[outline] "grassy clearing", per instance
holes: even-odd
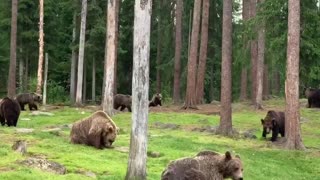
[[[307,151],[289,151],[276,148],[261,138],[261,128],[260,119],[264,117],[267,110],[261,111],[255,111],[245,104],[234,104],[233,123],[235,128],[241,131],[252,129],[256,130],[255,134],[259,138],[254,140],[242,139],[234,139],[190,130],[195,127],[219,125],[219,116],[184,113],[150,113],[149,126],[149,138],[148,151],[160,152],[162,156],[158,158],[148,158],[148,179],[160,179],[161,173],[170,160],[186,156],[192,156],[201,150],[208,149],[223,153],[228,150],[240,155],[244,163],[245,178],[255,180],[285,180],[320,179],[320,110],[302,108],[301,115],[308,120],[302,124],[302,135]],[[22,113],[18,126],[22,128],[35,128],[34,132],[27,134],[16,133],[16,128],[0,127],[0,154],[1,158],[0,165],[0,179],[68,179],[93,179],[79,172],[90,171],[96,174],[98,179],[109,179],[119,180],[124,179],[126,173],[128,153],[121,152],[114,149],[98,150],[91,147],[79,145],[73,145],[69,143],[69,133],[70,129],[66,128],[59,134],[40,131],[47,128],[68,124],[90,115],[92,111],[88,109],[79,109],[66,107],[63,109],[53,110],[54,116],[30,116],[28,111]],[[68,173],[64,175],[56,175],[20,165],[16,162],[35,155],[45,156],[50,160],[58,162],[66,166]],[[116,147],[129,147],[130,133],[131,113],[123,113],[116,115],[113,119],[122,130],[114,145]],[[19,139],[26,140],[28,144],[28,155],[23,156],[10,150],[12,143]],[[267,109],[284,109],[284,100],[272,100],[265,103]],[[179,129],[172,130],[156,128],[154,122],[171,123],[180,125]],[[29,118],[31,121],[23,121],[21,118]]]

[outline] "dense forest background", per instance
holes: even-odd
[[[250,62],[250,49],[247,42],[256,37],[256,27],[265,21],[265,30],[264,91],[264,98],[284,95],[284,86],[286,62],[288,4],[286,0],[268,0],[258,5],[257,15],[244,22],[241,17],[242,7],[242,1],[234,1],[233,10],[233,51],[232,74],[232,98],[237,101],[240,97],[241,75],[243,69],[248,70],[248,87],[246,91],[249,98],[251,93]],[[44,51],[49,54],[48,88],[48,103],[70,102],[70,75],[72,50],[78,51],[81,4],[80,0],[45,0],[44,9],[44,23],[45,42]],[[175,20],[176,0],[165,0],[161,1],[153,1],[150,53],[150,96],[157,91],[157,70],[160,70],[161,78],[161,92],[165,100],[171,103],[173,92],[173,81],[175,54]],[[38,61],[39,15],[39,0],[19,0],[18,9],[17,54],[17,92],[32,92],[36,91]],[[84,65],[84,100],[92,100],[92,70],[94,62],[96,63],[96,100],[100,100],[102,92],[105,50],[106,22],[106,0],[92,0],[87,3],[88,7]],[[304,86],[320,87],[320,9],[318,0],[302,0],[301,5],[301,32],[300,55],[300,80],[301,92]],[[210,0],[208,45],[207,62],[204,84],[204,95],[205,103],[220,99],[221,73],[222,2],[223,0]],[[122,0],[120,4],[119,19],[119,35],[117,69],[117,93],[131,94],[132,71],[134,0]],[[10,57],[11,1],[0,1],[0,93],[2,97],[6,94]],[[193,5],[193,1],[184,1],[182,15],[182,39],[181,62],[181,101],[183,101],[186,88],[188,55]],[[74,26],[78,37],[73,42],[72,35]]]

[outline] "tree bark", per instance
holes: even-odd
[[[286,81],[285,85],[286,103],[286,109],[285,113],[286,121],[285,126],[286,148],[291,149],[305,149],[301,139],[300,127],[299,98],[299,65],[300,31],[300,0],[288,0],[288,29],[287,52],[287,62]]]
[[[96,85],[96,63],[95,58],[93,58],[92,69],[92,102],[95,103],[96,99],[96,87],[95,89]]]
[[[196,98],[197,104],[203,104],[204,102],[204,84],[206,68],[207,55],[208,37],[208,33],[209,13],[209,8],[210,4],[209,0],[203,0],[202,15],[201,37],[200,51],[199,58],[198,73],[197,77],[196,92]]]
[[[248,83],[247,78],[247,69],[244,67],[243,66],[241,73],[241,80],[240,99],[241,101],[245,101],[247,98],[247,81]]]
[[[231,75],[232,61],[232,0],[223,0],[223,13],[222,36],[222,52],[221,75],[221,97],[220,120],[220,125],[217,133],[224,135],[230,135],[233,133],[232,128],[232,114],[231,101],[232,93],[231,95],[232,87],[232,79]]]
[[[22,93],[24,90],[24,84],[23,77],[24,73],[23,75],[24,69],[24,61],[23,57],[20,57],[19,62],[19,93]]]
[[[76,91],[75,93],[76,85],[76,68],[77,60],[76,51],[73,47],[72,49],[71,62],[71,66],[70,83],[70,97],[72,105],[74,102],[75,104],[75,97]],[[77,19],[76,12],[74,12],[73,19],[73,24],[72,41],[72,45],[74,45],[76,40],[76,21]]]
[[[105,53],[106,51],[105,60],[105,76],[106,80],[105,83],[104,98],[102,108],[103,106],[103,111],[105,111],[109,116],[113,116],[114,112],[113,108],[114,88],[114,80],[115,68],[115,64],[117,57],[116,51],[117,47],[116,38],[117,30],[116,32],[118,25],[116,24],[117,2],[115,2],[120,0],[108,0],[107,19],[107,25],[106,46]]]
[[[45,64],[44,68],[45,66],[44,77],[43,92],[42,104],[45,105],[46,105],[47,99],[47,85],[48,69],[48,53],[46,53],[45,56]]]
[[[196,73],[197,65],[198,47],[199,33],[200,25],[199,21],[200,21],[201,1],[202,0],[195,0],[194,3],[193,23],[192,27],[191,42],[190,51],[188,60],[187,81],[187,85],[185,103],[183,107],[185,109],[191,108],[194,109],[198,109],[196,106],[196,95],[195,97],[196,89]]]
[[[114,95],[117,94],[117,72],[118,52],[119,35],[119,26],[120,28],[119,20],[119,16],[121,4],[121,2],[123,1],[119,0],[114,1],[116,2],[116,7],[115,20],[116,28],[115,32],[116,30],[115,39],[115,46],[116,46],[115,51],[116,59],[115,57],[114,70]]]
[[[181,67],[181,58],[182,38],[182,16],[183,4],[183,0],[177,0],[176,3],[176,8],[175,15],[176,19],[175,40],[175,55],[174,74],[174,79],[173,96],[174,104],[179,104],[180,102],[180,87]]]
[[[82,0],[81,18],[80,33],[79,51],[78,68],[77,83],[76,100],[76,104],[77,106],[81,106],[82,104],[82,96],[83,78],[83,70],[84,60],[85,42],[85,37],[86,25],[87,7],[87,0]]]
[[[257,66],[258,50],[258,46],[257,41],[255,36],[251,41],[251,48],[251,80],[251,99],[253,104],[255,105],[256,98],[257,92],[257,77],[256,79],[257,73]],[[254,18],[256,15],[256,6],[257,0],[250,0],[250,18]],[[255,31],[255,28],[254,29]]]
[[[274,71],[273,69],[273,78],[274,76],[273,80],[274,78],[273,83],[273,88],[271,89],[274,89],[274,94],[279,95],[280,93],[280,82],[281,84],[280,79],[280,74],[277,68],[276,67]]]
[[[130,149],[128,163],[128,167],[126,176],[125,180],[146,180],[147,141],[148,115],[148,109],[149,102],[148,98],[149,92],[149,66],[150,44],[151,11],[152,12],[151,0],[136,0],[135,3],[134,30],[133,68],[132,89],[132,126],[130,140]]]
[[[262,104],[263,83],[263,78],[264,62],[265,44],[265,27],[264,22],[262,22],[259,28],[258,33],[258,57],[256,63],[256,71],[257,69],[256,76],[256,90],[255,105],[255,109],[263,109]],[[264,0],[258,0],[259,5],[260,4],[264,2]],[[259,10],[262,11],[262,9]]]
[[[42,94],[43,78],[43,70],[44,52],[44,33],[43,29],[44,21],[44,0],[39,0],[39,57],[38,64],[37,81],[37,86],[36,91],[38,94]]]
[[[8,97],[13,98],[16,94],[16,61],[17,37],[17,26],[18,6],[18,0],[12,0],[12,6],[11,25],[11,32],[10,51],[10,57],[9,74],[8,78],[7,95]]]
[[[264,72],[263,79],[264,77],[263,84],[263,99],[268,99],[270,94],[270,87],[269,74],[268,65],[266,64],[264,65],[264,69],[263,74]]]
[[[83,76],[83,86],[82,101],[85,105],[86,101],[87,83],[87,63],[84,59],[84,63]]]

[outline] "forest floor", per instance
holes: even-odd
[[[155,180],[160,179],[161,173],[170,161],[182,157],[191,157],[201,150],[212,150],[221,153],[228,151],[240,155],[244,165],[244,178],[251,180],[285,180],[320,179],[320,109],[312,109],[306,108],[306,99],[301,100],[301,127],[303,143],[308,150],[302,151],[291,151],[283,149],[275,144],[261,138],[262,129],[260,119],[265,117],[268,110],[284,110],[284,99],[273,99],[264,102],[264,110],[254,110],[249,102],[233,104],[233,126],[240,134],[232,138],[215,135],[214,131],[220,120],[219,115],[220,107],[218,102],[198,106],[199,110],[183,110],[178,106],[164,104],[162,107],[150,107],[148,137],[148,154],[147,171],[148,179]],[[39,113],[24,111],[20,117],[17,128],[0,127],[0,179],[27,179],[60,179],[76,180],[83,179],[107,179],[120,180],[124,179],[126,172],[130,139],[131,123],[131,113],[125,112],[119,112],[112,118],[121,129],[112,149],[98,150],[92,147],[70,144],[69,136],[71,124],[81,118],[86,117],[99,108],[95,106],[89,106],[82,108],[77,108],[65,106],[47,106],[45,110],[41,107],[42,111],[46,111],[50,113]],[[60,175],[23,165],[23,161],[31,158],[41,158],[62,164],[67,170],[65,175]],[[24,140],[27,144],[27,153],[23,155],[12,150],[11,145],[18,140]],[[248,132],[251,136],[243,136]]]

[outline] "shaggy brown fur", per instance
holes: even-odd
[[[320,107],[320,89],[310,88],[310,87],[305,89],[305,95],[308,100],[308,106],[307,106],[308,108],[315,107]]]
[[[176,160],[170,163],[167,168],[163,172],[161,178],[163,180],[222,180],[226,178],[230,178],[234,180],[243,180],[243,168],[242,163],[239,157],[237,156],[233,158],[228,150],[224,155],[219,155],[218,153],[207,151],[198,153],[197,157],[191,158],[185,158]]]
[[[150,102],[149,103],[149,107],[154,106],[158,106],[158,105],[162,106],[162,95],[159,93],[158,93],[154,95],[153,96]]]
[[[7,97],[4,97],[0,102],[0,122],[3,127],[6,123],[9,126],[16,126],[17,124],[20,113],[20,107],[17,101],[15,100],[13,100]]]
[[[117,130],[118,130],[116,125],[113,121],[105,112],[101,111],[96,112],[90,116],[73,124],[70,135],[71,141],[72,143],[77,144],[85,144],[91,146],[93,146],[99,149],[106,148],[110,148],[112,144],[115,140],[117,135]]]
[[[117,108],[121,107],[120,111],[123,111],[126,107],[130,113],[131,111],[131,107],[132,99],[130,95],[118,94],[117,93],[114,97],[114,109],[119,109]]]
[[[37,110],[38,110],[38,108],[36,104],[36,102],[40,103],[42,99],[42,96],[40,94],[34,93],[23,93],[18,95],[17,95],[16,99],[20,105],[21,110],[23,111],[25,110],[24,108],[25,104],[28,104],[29,108],[30,111],[34,109]]]
[[[266,138],[266,135],[270,133],[272,130],[272,136],[271,141],[276,141],[277,139],[278,134],[280,133],[283,138],[285,134],[285,116],[284,112],[276,111],[268,111],[268,112],[265,118],[263,119],[261,119],[262,127],[263,125],[263,130],[262,137]]]

